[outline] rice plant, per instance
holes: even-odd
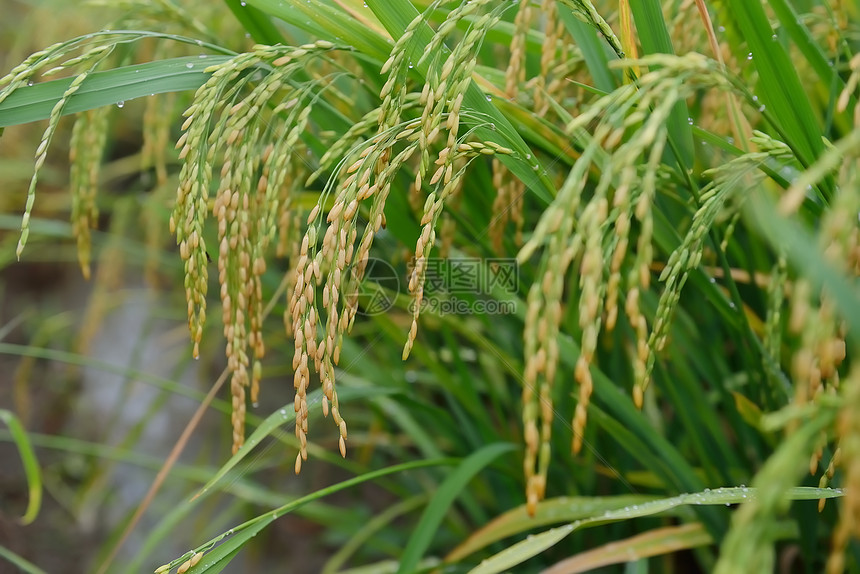
[[[218,346],[226,364],[135,513],[105,542],[94,571],[219,572],[283,516],[300,513],[326,531],[323,572],[586,572],[858,572],[860,551],[860,373],[852,360],[860,346],[860,174],[860,24],[857,4],[835,0],[620,0],[431,0],[229,0],[215,4],[130,1],[109,28],[56,43],[29,56],[0,79],[0,127],[48,121],[38,143],[14,255],[25,260],[37,230],[41,174],[66,116],[73,116],[68,155],[70,230],[83,276],[93,275],[93,235],[107,206],[114,235],[141,215],[137,260],[153,283],[160,276],[182,281],[191,355],[195,359]],[[221,454],[218,468],[200,464],[203,477],[148,533],[136,555],[115,556],[159,492],[201,415],[213,404],[229,412],[229,432],[209,438]],[[99,190],[114,110],[144,99],[136,183],[142,204],[112,204]],[[264,486],[265,465],[278,465],[278,484],[310,485],[289,477],[325,466],[341,479],[299,492]],[[101,247],[95,279],[106,298],[123,250]],[[193,522],[202,501],[231,499],[244,502],[213,523]],[[295,398],[268,414],[254,407],[290,377]],[[320,499],[368,483],[378,495],[334,506]],[[182,556],[159,554],[160,541],[187,531],[195,523]],[[163,271],[169,235],[184,269],[179,278]],[[14,421],[10,435],[33,468],[27,436]],[[35,573],[39,567],[5,549],[2,555]],[[222,383],[229,388],[229,405],[216,402]]]

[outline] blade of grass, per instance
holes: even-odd
[[[470,537],[455,548],[445,558],[445,562],[453,563],[499,540],[537,528],[560,522],[568,522],[596,515],[609,510],[616,510],[628,506],[641,504],[656,499],[648,495],[621,495],[602,497],[561,497],[545,500],[538,503],[534,517],[528,515],[525,504],[510,510],[499,516],[475,532]]]
[[[71,114],[155,94],[196,89],[208,79],[210,75],[202,71],[208,66],[225,62],[230,57],[209,55],[204,59],[194,56],[176,58],[145,63],[92,73],[83,83],[80,88],[69,100],[63,110],[64,115]],[[16,90],[0,104],[0,128],[47,119],[55,105],[61,98],[72,82],[74,78],[65,78],[37,84]]]
[[[621,540],[611,542],[576,555],[557,563],[545,570],[541,574],[576,574],[615,564],[625,563],[711,544],[713,540],[700,523],[692,523],[655,529]]]
[[[582,53],[593,81],[594,87],[603,92],[612,92],[619,84],[619,79],[608,66],[610,58],[615,59],[615,55],[608,50],[606,46],[600,39],[595,28],[578,19],[570,10],[559,10],[558,14],[567,30],[575,40]]]
[[[784,252],[791,263],[806,276],[816,289],[824,289],[832,299],[839,311],[840,316],[846,323],[847,338],[857,344],[860,337],[860,297],[855,282],[833,267],[819,250],[814,236],[798,222],[779,216],[776,204],[762,193],[758,193],[749,200],[745,213],[752,223],[751,228],[756,230],[769,240],[774,249]]]
[[[726,5],[731,14],[740,34],[747,43],[749,52],[747,59],[751,61],[759,75],[756,91],[759,99],[766,107],[786,144],[790,146],[804,166],[810,166],[823,150],[821,135],[812,106],[797,73],[796,69],[782,45],[777,42],[760,0],[727,0]],[[832,189],[832,179],[822,184],[822,199],[828,200]]]
[[[636,24],[636,28],[645,55],[657,53],[674,54],[675,52],[663,16],[662,8],[658,0],[629,0]],[[693,140],[690,126],[688,120],[690,116],[689,109],[684,101],[680,100],[673,107],[668,120],[667,125],[670,140],[674,143],[673,150],[677,150],[680,156],[677,160],[683,170],[689,170],[693,164]]]
[[[803,25],[794,7],[785,0],[768,0],[769,5],[776,15],[782,28],[786,31],[795,46],[803,55],[806,60],[820,78],[823,89],[837,94],[842,92],[845,86],[843,78],[839,76],[834,67],[827,59],[819,44],[815,40],[807,27]],[[857,102],[856,98],[852,93],[848,109],[854,109]]]
[[[218,536],[179,558],[160,568],[163,573],[169,568],[178,567],[192,556],[194,552],[205,552],[203,559],[188,571],[189,574],[217,573],[221,571],[235,554],[253,537],[278,518],[310,502],[363,483],[396,473],[423,468],[456,464],[456,459],[445,458],[410,462],[392,466],[364,474],[316,491],[306,496],[258,516]]]
[[[742,503],[755,499],[758,493],[757,489],[744,487],[736,488],[721,488],[652,501],[615,510],[611,510],[595,516],[575,521],[569,524],[549,530],[520,542],[485,560],[477,567],[470,571],[470,574],[495,574],[522,563],[557,543],[577,529],[658,514],[679,506],[688,505],[721,505]],[[813,500],[823,498],[835,498],[843,496],[843,491],[839,489],[827,489],[807,487],[795,487],[786,491],[786,500]]]
[[[247,4],[244,0],[224,0],[224,2],[253,40],[260,44],[273,45],[286,43],[285,39],[278,29],[272,22],[267,13]]]
[[[357,25],[355,20],[347,13],[317,0],[312,1],[298,0],[246,0],[247,4],[278,18],[321,39],[329,40],[338,44],[344,43],[353,46],[356,50],[382,62],[386,59],[390,50],[390,40],[380,35],[367,26]]]
[[[216,487],[237,464],[254,451],[254,449],[262,443],[263,439],[271,435],[283,426],[295,422],[295,412],[292,401],[274,412],[261,422],[249,437],[242,448],[219,468],[218,472],[190,499],[192,501]],[[379,397],[385,394],[393,394],[398,391],[391,389],[382,389],[375,387],[365,389],[346,387],[338,393],[338,400],[346,402],[352,400],[370,397]],[[308,404],[314,404],[321,401],[322,390],[318,389],[308,395]]]
[[[97,360],[77,354],[58,350],[6,343],[0,343],[0,354],[6,354],[20,356],[27,356],[52,361],[56,361],[78,366],[84,366],[123,376],[129,376],[163,390],[200,402],[204,400],[206,394],[171,380],[156,376],[146,372],[120,365],[116,365]],[[213,402],[213,408],[225,414],[230,414],[230,405],[225,401],[217,399]]]
[[[35,565],[4,547],[5,546],[0,545],[0,558],[4,558],[18,568],[22,572],[26,574],[47,574],[46,572]]]
[[[31,524],[37,516],[41,507],[42,491],[41,474],[37,458],[25,430],[15,414],[5,409],[0,409],[0,421],[4,422],[8,428],[13,441],[17,448],[22,461],[28,486],[29,497],[26,511],[19,522],[24,525]]]
[[[442,521],[450,506],[473,477],[496,458],[504,453],[514,451],[514,445],[505,443],[497,443],[489,445],[474,453],[462,461],[459,465],[438,488],[414,530],[401,557],[398,574],[407,574],[413,572],[431,543]]]
[[[116,542],[107,553],[106,557],[97,570],[98,574],[105,574],[119,551],[155,497],[176,462],[183,451],[188,441],[219,390],[230,374],[229,369],[224,369],[213,385],[188,422],[143,499],[122,531]]]
[[[353,554],[359,550],[373,536],[396,519],[416,509],[427,502],[428,495],[422,494],[411,497],[391,506],[371,519],[364,527],[359,530],[333,555],[329,558],[320,574],[335,574],[341,571],[343,566]]]

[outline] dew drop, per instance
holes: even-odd
[[[689,125],[693,125],[694,121],[693,123],[693,119],[692,117],[688,117],[688,123]]]
[[[207,55],[206,54],[202,54],[198,56],[198,58],[203,59],[207,58]]]
[[[725,27],[723,26],[719,26],[718,29],[719,32],[725,32]]]
[[[761,105],[758,109],[759,112],[764,112],[766,108],[766,106],[765,105]]]
[[[530,160],[532,156],[530,155],[532,154],[526,154],[525,158],[528,160],[529,158]]]
[[[123,108],[125,104],[125,102],[124,101],[120,101],[115,105],[119,108]]]
[[[752,52],[749,52],[747,55],[747,60],[751,60],[753,59],[753,55]]]
[[[773,42],[774,41],[777,41],[778,37],[777,38],[777,34],[773,34],[771,38]]]
[[[186,63],[186,68],[191,69],[194,67],[194,64],[189,62],[190,63]]]
[[[727,141],[730,145],[734,145],[734,139],[733,137],[729,137],[728,136]]]
[[[414,64],[410,61],[408,65],[409,70],[410,69],[414,68]]]
[[[34,84],[35,83],[31,80],[28,80],[27,82],[27,86],[32,87]]]
[[[253,408],[257,408],[259,407],[259,403],[257,402],[253,402],[252,405]]]
[[[247,3],[243,0],[240,3],[241,6],[243,7],[247,6]]]
[[[492,97],[489,95],[487,95],[486,98],[487,101],[490,102],[492,101]]]

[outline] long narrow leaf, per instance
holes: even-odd
[[[15,565],[20,571],[26,574],[48,574],[43,570],[35,565],[4,547],[5,546],[0,545],[0,557]]]
[[[193,498],[200,496],[218,485],[233,468],[260,445],[264,438],[275,433],[283,426],[295,422],[295,413],[292,402],[275,411],[264,420],[253,432],[248,438],[242,448],[220,467],[218,471],[200,490]],[[348,387],[338,391],[338,399],[343,402],[366,397],[378,397],[396,392],[390,389],[381,389],[377,387],[360,389]],[[314,404],[321,400],[322,390],[316,390],[308,395],[308,404]]]
[[[823,148],[820,131],[815,119],[816,117],[796,70],[783,46],[777,42],[760,0],[727,0],[726,5],[734,16],[740,33],[748,45],[749,59],[760,76],[756,90],[759,99],[767,108],[786,138],[786,143],[793,148],[798,157],[804,165],[811,165],[820,154]]]
[[[663,53],[668,54],[675,53],[663,16],[662,8],[658,0],[630,0],[630,5],[633,12],[639,37],[645,54]],[[669,136],[681,156],[678,160],[684,169],[690,169],[693,163],[693,140],[691,128],[688,119],[690,115],[688,107],[684,101],[680,99],[672,109],[667,125]]]
[[[502,443],[489,445],[469,456],[458,467],[439,487],[435,494],[428,504],[402,555],[398,574],[408,574],[414,571],[430,544],[450,506],[472,478],[486,466],[499,456],[514,449],[514,445]]]
[[[66,115],[109,105],[115,105],[137,98],[162,93],[197,89],[210,75],[202,71],[209,66],[222,63],[230,58],[226,56],[205,55],[176,58],[123,67],[91,74],[82,84],[79,90],[71,96],[62,113]],[[74,78],[65,78],[37,84],[16,90],[0,104],[0,128],[8,126],[43,120],[49,118],[54,105],[61,99]]]
[[[737,488],[721,488],[664,499],[652,501],[615,510],[607,511],[599,515],[573,522],[567,525],[552,529],[538,535],[531,536],[484,561],[477,567],[470,571],[470,574],[495,574],[530,559],[563,539],[573,531],[583,527],[599,525],[639,517],[655,515],[682,505],[719,505],[743,503],[756,497],[757,489],[738,486]],[[797,487],[788,490],[785,497],[789,500],[810,500],[824,498],[834,498],[843,496],[843,491],[838,489]]]
[[[694,548],[710,544],[714,542],[699,522],[681,525],[658,528],[618,541],[614,541],[564,560],[545,570],[542,574],[577,574],[613,564],[617,564]]]
[[[446,558],[446,562],[455,562],[482,548],[507,537],[556,523],[568,522],[600,514],[609,510],[614,510],[654,500],[654,497],[643,495],[621,495],[609,497],[560,497],[542,501],[538,503],[534,516],[529,516],[525,504],[499,516],[474,533],[465,541],[454,549]]]
[[[310,502],[351,487],[396,473],[422,468],[454,464],[455,460],[447,458],[412,462],[393,466],[364,474],[323,489],[319,489],[313,493],[258,516],[218,536],[205,544],[160,568],[163,573],[169,568],[178,567],[191,557],[196,552],[205,552],[201,561],[189,570],[189,574],[215,573],[220,572],[248,541],[278,518]]]
[[[0,408],[0,418],[8,427],[12,438],[17,448],[23,464],[28,485],[29,497],[28,505],[24,515],[21,519],[21,523],[25,525],[32,523],[38,514],[41,506],[42,490],[41,474],[38,462],[26,432],[17,417],[12,412]]]

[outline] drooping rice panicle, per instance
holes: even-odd
[[[26,244],[29,234],[29,222],[35,202],[35,194],[39,174],[47,155],[47,151],[56,130],[64,109],[70,98],[79,90],[81,85],[86,79],[113,50],[113,46],[100,46],[87,51],[85,61],[91,64],[89,68],[75,77],[60,99],[53,106],[47,127],[43,134],[35,154],[35,163],[32,177],[28,188],[26,204],[21,226],[21,233],[16,250],[16,256],[20,258]],[[10,73],[7,77],[12,76],[10,83],[7,90],[0,91],[0,103],[12,91],[17,84],[27,81],[24,77],[17,77],[28,72],[32,73],[39,66],[45,64],[47,57],[20,70],[14,74]],[[5,83],[0,79],[0,85]]]
[[[477,62],[476,54],[486,32],[500,19],[505,7],[501,5],[477,19],[462,41],[456,45],[444,63],[440,74],[438,91],[434,93],[437,101],[446,103],[447,114],[444,128],[447,132],[447,140],[436,161],[437,168],[429,181],[430,186],[436,185],[440,192],[431,192],[425,201],[421,218],[422,232],[416,245],[415,255],[408,282],[409,290],[413,297],[412,308],[412,322],[402,356],[404,360],[408,357],[417,336],[418,320],[422,304],[427,261],[436,237],[435,228],[445,202],[458,187],[463,170],[458,170],[454,177],[454,166],[458,150],[461,108],[466,91],[472,81],[471,76]],[[493,143],[493,147],[483,146],[490,153],[511,153]],[[431,128],[435,131],[443,126]],[[441,189],[437,184],[442,181]]]
[[[196,357],[205,321],[206,269],[207,255],[202,236],[202,227],[208,211],[208,195],[213,163],[220,153],[223,159],[219,186],[212,209],[218,223],[219,246],[218,269],[233,401],[233,450],[240,448],[244,440],[245,387],[250,387],[252,402],[256,402],[261,374],[261,360],[265,351],[262,339],[262,296],[261,277],[266,268],[265,253],[269,242],[275,235],[283,179],[291,148],[282,147],[274,154],[275,145],[267,140],[280,141],[283,136],[261,122],[261,117],[274,94],[286,88],[289,77],[305,65],[305,60],[332,49],[331,43],[322,41],[297,47],[260,46],[211,69],[212,77],[197,91],[194,102],[186,113],[185,132],[177,144],[185,161],[181,174],[175,209],[171,221],[186,267],[189,323]],[[285,125],[289,127],[283,145],[294,144],[306,123],[312,105],[296,105],[308,95],[300,91],[265,115],[272,117],[286,111]],[[248,71],[263,64],[269,67],[250,89]]]
[[[98,108],[79,115],[73,129],[70,145],[70,193],[72,201],[71,219],[73,236],[76,238],[79,264],[84,277],[88,279],[90,275],[91,244],[90,230],[98,227],[98,210],[96,200],[101,170],[101,164],[107,137],[109,108]]]

